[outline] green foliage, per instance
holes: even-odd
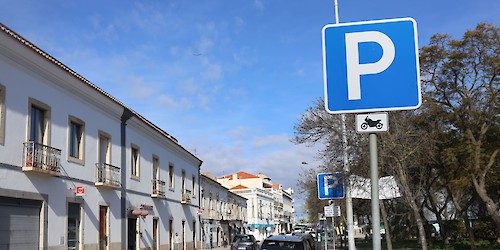
[[[470,249],[471,247],[471,242],[469,241],[465,241],[465,240],[463,241],[455,242],[453,245],[454,249]],[[485,240],[478,240],[480,241],[476,241],[475,244],[478,249],[492,249],[490,248],[489,248],[491,244],[489,241]]]
[[[490,240],[488,241],[493,241],[496,239],[495,236],[495,226],[493,222],[490,217],[483,217],[472,222],[473,226],[474,233],[476,238],[481,239]]]
[[[453,240],[462,240],[467,238],[467,231],[464,222],[460,220],[449,220],[444,222],[444,225],[443,225],[447,232],[448,237],[449,237]]]

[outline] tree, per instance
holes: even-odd
[[[434,159],[434,144],[430,135],[426,130],[420,128],[416,122],[416,114],[412,111],[402,111],[398,112],[391,112],[390,120],[391,122],[391,131],[380,135],[379,157],[382,169],[398,179],[404,197],[411,211],[416,222],[422,249],[427,249],[427,243],[425,229],[425,219],[421,214],[421,203],[424,199],[425,191],[425,182],[427,178],[428,168],[425,167]]]
[[[488,186],[495,185],[498,189],[498,183],[489,183],[487,176],[490,171],[498,171],[500,144],[497,133],[500,121],[499,110],[500,97],[499,93],[500,49],[499,29],[493,25],[481,23],[473,30],[467,31],[461,40],[453,40],[447,35],[438,34],[431,37],[429,45],[421,48],[421,62],[422,80],[424,88],[424,105],[428,106],[431,113],[447,123],[447,129],[454,132],[457,136],[457,144],[446,151],[445,158],[448,165],[462,167],[467,174],[467,178],[480,198],[485,204],[488,211],[497,228],[497,241],[500,241],[500,219],[498,203],[493,200],[492,194],[488,192]]]

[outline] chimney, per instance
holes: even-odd
[[[234,180],[237,180],[238,178],[238,174],[236,173],[235,172],[232,176],[233,181]]]

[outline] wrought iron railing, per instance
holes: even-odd
[[[112,186],[119,187],[121,186],[120,175],[120,168],[106,163],[96,163],[96,183],[103,183],[103,184]]]
[[[32,168],[45,171],[49,171],[53,172],[60,173],[60,160],[61,150],[56,148],[41,144],[31,141],[23,143],[23,161],[22,166],[28,168]]]
[[[153,187],[152,192],[151,194],[154,196],[165,196],[165,181],[164,181],[157,179],[153,179],[152,182]]]

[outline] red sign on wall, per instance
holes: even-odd
[[[76,186],[76,188],[75,195],[78,196],[84,196],[85,194],[85,187],[83,186]]]

